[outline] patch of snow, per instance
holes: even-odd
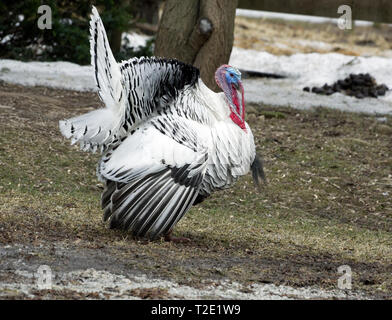
[[[125,276],[91,268],[84,270],[77,270],[55,276],[52,286],[52,290],[62,290],[66,289],[87,294],[96,292],[101,299],[141,299],[133,295],[131,290],[155,288],[166,289],[170,298],[179,299],[228,299],[249,300],[253,299],[268,300],[309,299],[369,299],[363,294],[358,292],[354,292],[339,290],[325,290],[315,287],[311,287],[295,288],[287,286],[278,286],[271,284],[252,284],[248,286],[244,286],[236,282],[224,280],[208,285],[201,289],[179,284],[172,281],[152,278],[145,275],[125,277]],[[15,270],[16,274],[27,279],[22,283],[1,283],[2,290],[0,291],[0,295],[6,295],[10,292],[21,292],[32,298],[35,296],[31,293],[38,288],[30,274],[20,270]]]
[[[81,91],[87,91],[96,90],[93,75],[93,70],[91,66],[82,66],[73,63],[60,61],[58,62],[23,62],[15,60],[4,59],[0,60],[0,79],[7,82],[29,86],[44,86]]]
[[[338,18],[334,18],[315,16],[296,14],[281,13],[275,12],[255,10],[243,9],[236,9],[236,15],[251,18],[276,19],[280,19],[288,21],[298,21],[312,23],[332,23],[337,24]],[[372,21],[355,20],[355,26],[369,26],[374,25]]]
[[[138,49],[145,46],[147,41],[151,39],[153,37],[141,34],[140,34],[133,32],[129,32],[131,33],[123,33],[122,36],[122,45],[126,45],[130,48]]]
[[[354,112],[361,112],[371,114],[392,114],[392,92],[388,92],[385,96],[376,99],[372,98],[358,99],[338,93],[328,96],[318,95],[303,91],[303,87],[321,86],[326,83],[331,84],[338,80],[346,77],[351,73],[370,73],[379,84],[384,83],[392,89],[392,78],[389,71],[392,67],[392,59],[381,57],[356,57],[335,53],[322,53],[296,54],[289,56],[278,56],[265,52],[244,49],[233,47],[229,64],[241,69],[287,75],[286,79],[244,79],[245,100],[249,102],[260,103],[279,106],[288,106],[299,109],[307,109],[320,106]]]
[[[386,117],[378,117],[375,119],[379,122],[383,122],[384,123],[388,122],[388,118]]]
[[[392,78],[389,73],[392,68],[392,58],[374,56],[364,57],[357,57],[334,53],[320,53],[296,54],[289,56],[279,56],[264,52],[233,47],[229,64],[245,70],[250,70],[287,75],[287,79],[244,79],[245,100],[249,102],[280,106],[288,106],[300,109],[307,109],[322,106],[347,111],[381,115],[392,114],[392,91],[377,99],[372,98],[358,99],[338,93],[328,96],[318,95],[303,91],[303,87],[321,86],[326,83],[331,84],[338,80],[346,77],[351,73],[370,73],[379,84],[384,83],[392,89]],[[68,62],[22,62],[14,60],[0,60],[0,79],[7,82],[31,86],[39,85],[81,91],[96,91],[92,66],[82,66]],[[146,38],[137,36],[130,41],[134,45],[141,45]]]

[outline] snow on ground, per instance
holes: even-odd
[[[280,19],[290,21],[297,21],[313,23],[332,23],[337,24],[339,15],[337,12],[337,18],[322,17],[318,16],[313,16],[297,14],[293,14],[273,12],[257,10],[237,9],[236,11],[236,15],[251,18],[277,19]],[[355,25],[360,26],[368,26],[373,25],[373,22],[360,20],[355,20]]]
[[[297,54],[289,56],[277,56],[270,53],[238,48],[234,47],[229,63],[241,69],[274,73],[286,75],[287,79],[244,79],[245,101],[280,106],[288,106],[300,109],[308,109],[315,107],[322,106],[347,111],[374,114],[392,114],[392,92],[388,92],[385,97],[358,99],[338,93],[329,96],[324,96],[302,91],[304,86],[321,86],[325,83],[331,84],[339,79],[343,79],[351,73],[369,73],[374,76],[378,83],[384,83],[392,89],[392,78],[389,73],[392,68],[392,59],[381,57],[356,57],[335,53],[319,54],[321,53]],[[23,62],[5,59],[0,61],[0,79],[7,82],[31,86],[40,85],[82,91],[96,90],[91,66],[81,66],[68,62]]]
[[[384,83],[392,89],[392,78],[389,73],[392,68],[392,59],[380,57],[356,57],[335,53],[319,54],[321,53],[297,54],[289,56],[276,56],[269,53],[233,47],[229,64],[233,65],[241,69],[281,74],[288,77],[284,79],[244,79],[244,86],[246,91],[245,98],[249,102],[254,102],[280,106],[289,106],[300,109],[308,109],[314,107],[323,106],[348,111],[375,114],[392,114],[392,93],[388,92],[386,96],[376,99],[372,98],[358,99],[338,93],[328,96],[317,95],[313,93],[303,92],[303,87],[321,86],[326,83],[331,84],[339,79],[343,79],[351,73],[369,73],[375,77],[377,83]]]
[[[371,299],[364,294],[357,292],[351,292],[347,290],[323,290],[316,287],[311,287],[295,288],[287,286],[278,286],[271,284],[252,284],[245,287],[236,282],[224,281],[218,281],[211,285],[207,285],[202,289],[179,284],[168,280],[150,278],[144,275],[140,276],[132,276],[128,277],[106,271],[91,268],[84,270],[77,270],[54,275],[55,278],[50,289],[59,291],[70,290],[86,294],[93,293],[98,293],[99,299],[141,299],[133,293],[138,289],[152,289],[156,288],[167,290],[168,296],[172,299],[185,299],[189,300],[200,299],[226,299],[249,300],[281,300],[304,299]],[[36,297],[34,291],[37,290],[37,280],[35,275],[23,270],[15,270],[15,274],[19,276],[24,281],[8,283],[4,282],[0,283],[0,297],[12,293],[24,294],[31,298]]]
[[[155,277],[133,272],[127,269],[121,271],[121,263],[114,269],[110,265],[101,264],[95,268],[90,267],[92,261],[89,253],[62,246],[55,243],[49,247],[53,254],[61,256],[60,261],[68,262],[50,265],[51,277],[51,289],[60,293],[68,291],[79,292],[96,299],[139,299],[137,292],[147,289],[160,289],[167,294],[167,299],[225,299],[254,300],[321,299],[373,299],[360,290],[344,290],[338,289],[338,282],[335,289],[322,289],[316,286],[310,286],[298,288],[282,285],[252,283],[247,286],[234,281],[205,279],[200,282],[197,288],[165,279]],[[19,244],[0,246],[0,257],[5,257],[3,266],[0,270],[0,300],[4,297],[25,295],[30,298],[42,298],[39,293],[38,269],[42,266],[42,259],[35,260],[41,253],[45,255],[47,247],[42,245],[34,246]],[[20,258],[18,254],[25,252],[29,259]],[[84,253],[84,259],[80,259],[80,255]],[[100,257],[105,260],[106,255]]]
[[[93,70],[91,66],[82,66],[73,63],[60,61],[58,62],[24,62],[13,60],[4,59],[0,61],[0,79],[6,82],[30,86],[45,86],[80,91],[86,91],[95,90],[95,87],[93,75]]]

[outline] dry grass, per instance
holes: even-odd
[[[289,55],[297,53],[308,53],[315,52],[322,53],[335,52],[353,56],[366,55],[382,55],[387,51],[391,49],[391,38],[390,27],[386,25],[378,24],[368,27],[355,27],[351,30],[341,30],[334,24],[320,24],[274,19],[260,19],[240,17],[236,17],[235,26],[235,38],[234,45],[241,48],[265,51],[277,55]]]
[[[248,107],[248,118],[256,139],[258,150],[264,157],[268,184],[261,193],[257,193],[249,176],[243,178],[231,189],[217,193],[200,205],[193,208],[179,223],[174,233],[192,238],[191,244],[173,244],[160,241],[148,242],[131,240],[125,233],[106,229],[102,221],[99,203],[101,188],[95,177],[95,167],[98,156],[79,151],[60,136],[57,125],[59,119],[82,113],[99,104],[96,94],[0,84],[0,135],[0,244],[28,243],[34,245],[51,242],[74,247],[94,249],[98,257],[102,252],[113,257],[130,269],[200,287],[201,280],[230,279],[244,283],[255,282],[285,284],[296,286],[313,285],[335,289],[338,276],[337,267],[346,263],[353,269],[353,288],[366,290],[371,294],[390,297],[392,292],[392,170],[392,135],[391,118],[385,123],[379,123],[372,117],[322,109],[310,112],[264,106]],[[51,256],[44,256],[45,261],[50,261]]]

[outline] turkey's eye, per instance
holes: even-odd
[[[234,77],[234,74],[232,73],[229,74],[231,75],[229,76]]]

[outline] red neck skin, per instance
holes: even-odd
[[[241,100],[243,108],[243,111],[241,115],[240,111],[240,107],[237,92],[234,87],[233,87],[231,91],[232,99],[233,102],[236,107],[236,110],[240,117],[236,116],[238,115],[232,111],[231,112],[230,117],[234,123],[238,125],[241,129],[247,132],[245,124],[245,112],[244,93],[241,85],[242,100]]]
[[[223,91],[228,99],[229,99],[228,95],[230,95],[235,106],[237,112],[239,116],[232,111],[232,107],[230,105],[229,107],[231,111],[230,116],[233,122],[246,132],[247,132],[245,124],[245,112],[244,91],[241,83],[240,88],[242,96],[242,101],[241,99],[242,107],[242,113],[240,112],[240,108],[238,96],[236,88],[232,84],[231,88],[227,83],[225,79],[225,73],[224,69],[231,66],[226,65],[222,65],[215,74],[215,80],[218,85]]]

